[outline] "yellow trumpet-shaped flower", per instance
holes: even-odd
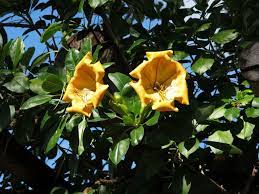
[[[178,62],[173,60],[172,58],[173,51],[167,50],[168,51],[151,52],[147,52],[146,55],[148,59],[147,61],[144,61],[129,74],[139,80],[136,82],[132,81],[130,84],[134,89],[139,96],[143,107],[147,105],[147,104],[152,103],[152,109],[162,111],[178,111],[178,108],[174,106],[174,101],[177,101],[183,104],[189,105],[187,82],[186,84],[186,71],[182,65]]]
[[[75,69],[74,74],[69,83],[64,94],[63,99],[66,102],[72,102],[72,106],[67,108],[67,112],[75,112],[83,114],[90,117],[92,110],[98,106],[104,95],[106,90],[107,90],[108,86],[103,84],[103,79],[105,71],[101,63],[100,62],[94,63],[96,64],[91,64],[92,60],[92,56],[91,53],[87,53],[83,58],[78,64]]]

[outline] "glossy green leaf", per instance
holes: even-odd
[[[50,95],[36,95],[38,96],[34,96],[25,101],[20,108],[22,110],[30,109],[31,108],[44,104],[48,102],[52,99],[52,96]]]
[[[31,47],[29,48],[25,51],[21,60],[21,62],[24,66],[28,67],[30,63],[30,59],[31,60],[33,56],[35,51],[35,47]]]
[[[45,150],[45,154],[47,153],[55,147],[57,142],[58,142],[58,140],[60,137],[64,128],[65,128],[66,122],[68,117],[64,116],[61,119],[55,132],[51,137],[48,142]]]
[[[245,111],[246,114],[248,118],[255,118],[259,117],[259,109],[251,108],[247,108]]]
[[[80,50],[78,60],[80,61],[88,52],[92,52],[92,40],[89,38],[87,38],[83,43]]]
[[[6,128],[11,122],[15,114],[15,107],[13,105],[1,104],[0,105],[0,132]]]
[[[257,98],[254,98],[252,102],[252,106],[255,108],[259,108],[259,97],[255,97]]]
[[[61,30],[62,28],[63,23],[61,21],[59,22],[55,22],[51,24],[48,27],[41,36],[41,39],[40,40],[42,43],[45,42],[49,39],[57,32]]]
[[[208,58],[204,58],[202,57],[198,59],[192,66],[193,67],[191,67],[194,72],[199,74],[200,75],[204,73],[211,68],[214,63],[214,59]]]
[[[48,52],[46,53],[44,53],[35,58],[32,63],[31,68],[32,69],[37,66],[38,66],[43,63],[49,58],[49,54],[51,53]]]
[[[79,124],[78,127],[78,139],[79,143],[78,148],[78,155],[80,156],[84,151],[84,146],[83,142],[84,138],[82,137],[84,137],[84,133],[85,129],[87,126],[87,122],[84,116],[83,119]]]
[[[79,124],[82,120],[82,116],[80,115],[75,114],[75,115],[72,116],[70,120],[66,123],[66,128],[68,132],[71,132],[75,127],[79,125]]]
[[[110,0],[88,0],[89,5],[94,9],[103,5],[109,1],[112,1]]]
[[[37,94],[45,94],[49,93],[47,92],[42,88],[42,83],[43,85],[44,80],[36,78],[37,79],[34,79],[30,80],[30,84],[29,87],[31,91]]]
[[[130,139],[129,138],[125,138],[127,139],[124,139],[118,142],[112,150],[110,150],[109,154],[109,158],[112,162],[113,164],[117,165],[123,158],[126,154],[129,148],[130,143]]]
[[[193,146],[188,150],[185,146],[184,144],[186,143],[182,142],[178,145],[178,148],[181,154],[185,156],[187,158],[199,148],[200,143],[198,139],[195,139],[195,142]]]
[[[183,176],[182,185],[182,194],[188,194],[191,188],[191,183],[187,184],[187,182],[185,176]]]
[[[220,131],[218,130],[208,137],[208,141],[222,143],[231,145],[232,144],[234,139],[230,131],[231,130],[225,131]],[[210,146],[211,150],[216,154],[218,154],[222,153],[222,151],[212,146]]]
[[[138,39],[137,41],[136,39],[127,51],[127,52],[129,55],[132,51],[134,49],[142,44],[147,40],[145,39]]]
[[[224,44],[228,43],[232,41],[238,37],[239,33],[234,30],[235,29],[231,29],[229,30],[224,30],[219,32],[214,35],[213,35],[211,39],[215,42],[219,44]]]
[[[224,116],[227,120],[232,121],[240,116],[240,110],[237,108],[233,107],[228,109],[227,109],[224,114]]]
[[[72,49],[69,50],[66,56],[65,61],[65,65],[66,69],[70,74],[71,75],[72,75],[74,71],[76,66],[78,63],[79,57],[78,59],[79,51],[76,51],[78,50],[72,48]]]
[[[185,59],[187,56],[188,58],[188,54],[186,52],[182,51],[174,51],[172,58],[177,61]]]
[[[101,50],[102,46],[101,45],[97,45],[97,46],[93,54],[93,59],[92,63],[96,63],[98,61],[99,51]]]
[[[142,126],[137,127],[139,128],[134,129],[130,132],[131,144],[133,146],[135,146],[139,144],[143,138],[144,136],[144,127]]]
[[[104,63],[102,64],[105,69],[110,67],[111,66],[115,64],[115,62],[106,62],[108,63]]]
[[[210,28],[211,24],[212,23],[206,23],[202,25],[195,31],[200,32],[204,31]]]
[[[221,106],[215,109],[209,117],[208,120],[213,120],[218,119],[224,116],[226,109],[225,110],[225,105],[224,105],[222,106]]]
[[[129,77],[126,75],[119,72],[115,72],[117,73],[109,73],[108,76],[109,78],[113,83],[119,91],[123,91],[122,90],[125,85],[126,84],[131,81],[130,77]]]
[[[14,69],[22,58],[24,53],[24,47],[25,47],[22,39],[21,38],[17,38],[16,40],[11,43],[13,44],[11,44],[9,49],[10,49],[9,53],[13,63],[13,64]]]
[[[84,10],[84,4],[85,0],[80,0],[78,11],[78,12],[82,12],[83,14]]]
[[[27,90],[29,89],[29,79],[22,73],[17,73],[13,79],[9,82],[5,83],[3,86],[7,88],[9,90],[16,93],[23,93]]]
[[[160,112],[156,111],[154,115],[145,122],[146,125],[148,126],[152,126],[157,124],[160,116]]]
[[[243,121],[243,128],[237,136],[238,137],[241,139],[248,140],[248,141],[250,140],[253,133],[253,131],[255,127],[255,125],[251,123]]]
[[[52,93],[62,90],[64,84],[63,83],[59,78],[59,77],[53,74],[49,74],[43,82],[42,85],[43,90],[46,90],[44,91]]]

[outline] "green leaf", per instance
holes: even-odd
[[[43,91],[42,85],[44,81],[45,80],[42,80],[37,78],[35,79],[30,80],[31,83],[30,83],[29,87],[31,91],[37,94],[47,94],[48,92],[47,93],[44,89]]]
[[[127,52],[129,55],[132,51],[134,49],[146,41],[146,39],[138,39],[137,41],[136,39],[127,51]]]
[[[35,58],[33,61],[30,69],[32,69],[37,66],[45,62],[48,58],[50,53],[48,52],[46,53],[44,53]]]
[[[15,114],[15,107],[13,105],[1,104],[0,105],[0,133],[3,130],[9,125],[13,118]]]
[[[237,136],[238,137],[241,139],[243,139],[248,141],[250,140],[253,133],[253,131],[255,127],[255,125],[251,123],[243,121],[243,128]]]
[[[187,158],[199,148],[200,143],[198,139],[195,139],[195,142],[193,146],[188,150],[185,146],[185,144],[184,146],[185,142],[181,142],[178,146],[178,148],[181,154],[185,156]]]
[[[78,11],[78,12],[82,12],[83,14],[84,10],[84,4],[85,0],[80,0]]]
[[[198,59],[192,66],[193,67],[191,67],[194,72],[199,74],[200,75],[204,73],[211,68],[214,62],[214,59],[208,58],[202,58],[202,57]]]
[[[102,64],[105,69],[108,68],[114,64],[116,63],[114,62],[106,62],[108,63],[104,63]]]
[[[92,52],[92,43],[91,38],[87,38],[83,43],[80,50],[78,60],[80,61],[88,52]]]
[[[202,25],[195,31],[197,32],[201,32],[206,30],[210,28],[211,24],[212,23],[206,23]]]
[[[117,165],[123,158],[126,154],[129,148],[130,143],[130,139],[128,138],[126,139],[124,139],[118,142],[112,150],[110,150],[109,155],[109,157],[113,164]]]
[[[87,125],[87,123],[85,117],[83,117],[83,120],[79,123],[78,128],[78,138],[79,142],[78,149],[78,155],[80,156],[84,151],[84,146],[83,142],[84,138],[83,140],[84,135],[84,131]]]
[[[195,118],[199,124],[200,123],[201,123],[208,119],[208,118],[213,112],[215,108],[215,106],[214,105],[210,105],[206,104],[207,105],[198,106],[200,107],[196,108],[195,115],[194,113]]]
[[[9,90],[16,93],[23,93],[27,90],[29,89],[29,79],[22,73],[17,73],[13,79],[9,82],[5,83],[3,86],[7,88]]]
[[[173,59],[177,61],[185,59],[188,55],[189,56],[190,55],[183,51],[174,51],[174,53],[172,57]]]
[[[66,128],[68,132],[71,132],[75,127],[79,125],[79,124],[82,120],[82,116],[80,115],[76,115],[76,114],[72,116],[70,120],[66,123]]]
[[[30,109],[31,108],[44,104],[48,102],[52,99],[52,96],[50,95],[39,95],[32,97],[25,101],[20,108],[22,110]]]
[[[234,107],[227,109],[224,114],[224,116],[227,120],[232,121],[240,116],[240,110],[238,108]]]
[[[69,194],[69,193],[65,188],[59,187],[54,187],[50,192],[50,194]]]
[[[59,91],[63,89],[63,83],[59,78],[59,77],[53,74],[49,74],[43,82],[42,85],[43,90],[47,92],[53,93]]]
[[[234,30],[235,29],[229,29],[231,30],[227,30],[221,31],[214,35],[213,36],[211,39],[215,42],[219,44],[224,44],[228,43],[232,41],[238,37],[239,33]]]
[[[41,121],[40,125],[40,129],[44,129],[43,128],[47,122],[51,117],[49,113],[49,111],[47,111],[44,115]]]
[[[222,143],[231,145],[232,144],[234,139],[230,131],[231,130],[225,131],[220,131],[218,130],[208,137],[208,141]],[[216,154],[218,154],[222,153],[222,151],[218,149],[213,147],[214,146],[210,146],[211,150]]]
[[[73,48],[69,50],[66,56],[65,61],[66,70],[71,74],[69,75],[73,75],[73,73],[75,69],[75,68],[79,61],[77,60],[79,60],[78,55],[79,55],[79,51]]]
[[[182,194],[188,194],[191,188],[191,183],[187,184],[187,182],[185,176],[183,176],[182,185]]]
[[[11,44],[9,49],[10,49],[9,53],[13,63],[13,67],[16,68],[17,65],[22,58],[24,51],[24,44],[22,39],[21,38],[17,38],[16,40],[11,43],[13,44]]]
[[[246,114],[248,118],[255,118],[259,117],[259,109],[251,108],[247,108],[245,111]]]
[[[93,54],[93,59],[92,63],[96,63],[98,60],[98,58],[99,52],[102,47],[101,45],[97,45],[97,46]]]
[[[122,102],[123,104],[121,105],[126,105],[127,109],[127,111],[134,113],[134,115],[138,115],[139,114],[141,109],[141,105],[140,100],[134,89],[127,83],[123,88],[121,92],[120,91]]]
[[[50,140],[49,140],[45,150],[45,154],[46,154],[55,147],[56,144],[61,135],[64,128],[65,128],[66,122],[68,117],[64,116],[61,119],[55,132],[51,137]]]
[[[130,133],[131,141],[131,145],[134,146],[138,145],[140,143],[144,136],[144,127],[142,126],[137,127],[139,128],[133,129]]]
[[[44,32],[41,36],[41,39],[40,40],[42,43],[45,42],[55,34],[56,32],[61,30],[63,24],[60,20],[60,22],[55,22],[51,24],[50,25]]]
[[[259,108],[259,97],[255,97],[257,98],[254,98],[252,102],[252,106],[256,108]]]
[[[209,117],[208,120],[215,120],[224,116],[226,109],[225,110],[225,105],[221,106],[215,109]]]
[[[21,60],[21,62],[24,66],[28,67],[30,63],[30,61],[35,51],[35,47],[31,47],[29,48],[25,51]]]
[[[88,0],[89,5],[94,9],[103,5],[109,1],[112,1],[110,0]]]
[[[152,126],[157,124],[160,116],[160,112],[156,111],[154,115],[145,122],[146,125],[148,126]]]
[[[131,81],[130,77],[129,77],[126,75],[119,72],[115,72],[117,73],[109,73],[108,76],[109,78],[113,83],[119,91],[122,91],[123,87],[129,82]]]

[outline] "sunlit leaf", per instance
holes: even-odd
[[[253,133],[253,131],[255,127],[255,125],[251,123],[243,121],[243,128],[237,136],[238,137],[242,139],[250,141],[248,140],[250,140]]]
[[[57,32],[61,30],[63,24],[60,20],[60,22],[55,22],[50,25],[44,32],[41,36],[41,40],[40,40],[42,43],[47,41],[49,39]]]
[[[78,149],[78,155],[80,156],[84,151],[84,146],[83,142],[84,138],[83,139],[84,135],[84,132],[87,125],[87,123],[85,117],[83,117],[83,120],[79,123],[78,128],[78,138],[79,142]]]
[[[64,116],[63,116],[60,121],[56,130],[49,140],[45,149],[45,154],[47,153],[57,145],[55,144],[59,141],[58,140],[60,137],[64,128],[65,128],[66,122],[68,117]]]
[[[234,121],[232,120],[235,119],[239,117],[240,115],[240,110],[237,108],[236,107],[232,107],[232,108],[227,109],[224,114],[224,117],[230,121]]]
[[[202,58],[202,57],[198,59],[192,66],[193,67],[191,67],[194,72],[199,74],[200,75],[204,73],[211,68],[214,62],[214,59],[208,58]]]
[[[122,90],[125,85],[126,84],[131,81],[130,77],[129,77],[126,75],[119,72],[115,72],[117,73],[109,73],[108,76],[109,78],[113,83],[119,91],[123,91]]]
[[[132,146],[135,146],[139,144],[144,136],[144,128],[145,127],[141,126],[137,128],[132,130],[130,133],[131,141]]]
[[[44,104],[48,102],[52,99],[52,96],[50,95],[36,95],[38,96],[34,96],[25,101],[20,108],[22,110],[30,109],[31,108]]]
[[[220,131],[218,130],[208,137],[208,141],[220,143],[227,144],[231,145],[232,144],[234,139],[230,131],[231,130],[225,131]],[[211,150],[216,154],[219,154],[223,152],[223,151],[220,150],[212,146],[210,146]]]
[[[239,33],[235,31],[237,30],[232,29],[228,30],[224,30],[219,32],[212,36],[214,37],[210,38],[215,42],[219,44],[225,44],[230,42],[237,38],[239,34]]]
[[[19,62],[21,60],[24,53],[24,47],[25,47],[22,39],[21,38],[17,38],[16,40],[11,43],[13,44],[11,44],[9,49],[10,49],[9,53],[13,63],[13,67],[15,68]]]
[[[127,138],[125,139],[124,139],[118,142],[112,150],[110,150],[109,155],[109,157],[113,164],[117,165],[123,158],[126,154],[128,150],[130,144],[130,140],[131,139]]]
[[[22,73],[17,73],[13,79],[9,82],[5,83],[3,86],[7,88],[9,90],[16,93],[23,93],[27,90],[29,89],[29,79]]]
[[[247,108],[245,111],[246,114],[248,118],[254,118],[259,117],[259,109],[251,108]]]

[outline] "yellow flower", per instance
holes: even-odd
[[[189,105],[188,94],[188,90],[186,80],[186,71],[182,65],[179,62],[175,61],[171,58],[173,53],[170,49],[166,51],[152,52],[147,52],[146,55],[148,59],[147,61],[144,61],[129,74],[139,80],[136,82],[131,82],[130,85],[134,88],[136,92],[139,96],[143,107],[147,105],[147,104],[152,103],[152,109],[162,111],[178,111],[178,108],[173,105],[175,100],[183,104]]]
[[[108,86],[103,84],[103,79],[105,71],[101,63],[100,62],[94,63],[96,64],[91,64],[92,60],[92,56],[91,53],[87,53],[83,58],[78,64],[75,69],[74,75],[69,82],[64,95],[62,99],[66,102],[72,102],[72,106],[67,108],[67,112],[75,112],[83,114],[90,117],[92,110],[98,106],[104,95],[106,90],[107,90]]]

